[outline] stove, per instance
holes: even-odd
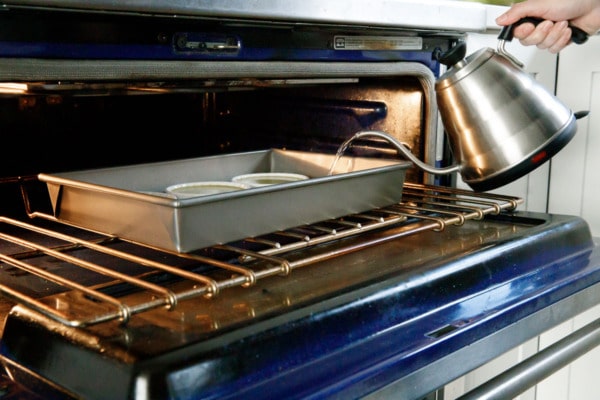
[[[0,192],[5,200],[0,213],[0,284],[2,385],[6,398],[110,399],[309,398],[430,398],[444,385],[600,302],[600,252],[585,220],[575,216],[521,211],[523,199],[508,194],[482,193],[456,188],[456,177],[431,176],[411,166],[384,182],[389,166],[406,161],[379,140],[364,140],[346,151],[352,161],[369,159],[380,168],[328,176],[325,169],[308,168],[313,191],[306,193],[302,183],[281,184],[281,189],[256,188],[253,206],[238,201],[216,212],[197,207],[202,201],[167,198],[162,189],[182,177],[171,166],[184,165],[186,179],[208,174],[226,180],[241,172],[231,155],[277,152],[335,156],[341,143],[361,129],[388,131],[421,159],[442,168],[452,162],[437,116],[433,85],[442,68],[431,56],[463,40],[465,30],[479,30],[486,21],[485,9],[475,3],[398,1],[364,8],[351,1],[343,11],[312,3],[262,2],[254,7],[235,1],[228,8],[199,2],[24,1],[4,4],[0,35],[0,103],[2,129],[12,141],[0,170]],[[198,158],[219,159],[219,165],[193,169]],[[189,211],[209,214],[187,227]],[[340,184],[342,177],[355,174],[360,183]],[[510,389],[514,392],[535,381],[528,379]],[[559,368],[542,359],[543,371]],[[214,201],[220,207],[235,196]],[[121,171],[103,181],[106,171]],[[434,6],[440,13],[423,18]],[[116,202],[123,196],[134,203]]]

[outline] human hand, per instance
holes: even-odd
[[[519,39],[523,45],[535,45],[539,48],[548,50],[555,54],[571,43],[572,31],[569,25],[576,26],[589,34],[595,33],[600,27],[600,0],[526,0],[526,1],[514,4],[509,10],[497,18],[496,22],[502,26],[514,24],[524,17],[537,17],[543,19],[537,26],[528,22],[520,24],[513,29],[513,37]]]

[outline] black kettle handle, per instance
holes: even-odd
[[[447,66],[450,67],[454,65],[460,61],[465,57],[467,48],[465,42],[460,42],[456,45],[445,52],[442,52],[440,48],[435,49],[432,55],[432,58]]]
[[[544,19],[535,17],[526,17],[521,19],[512,25],[504,26],[501,31],[498,37],[499,40],[511,41],[513,38],[513,31],[515,27],[523,23],[527,22],[532,23],[537,26]],[[578,44],[583,44],[588,40],[589,36],[586,32],[579,28],[569,24],[572,31],[571,42]]]

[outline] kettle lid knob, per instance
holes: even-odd
[[[444,52],[438,49],[433,52],[432,58],[449,67],[453,66],[460,61],[463,60],[466,54],[466,42],[459,42],[457,45]]]

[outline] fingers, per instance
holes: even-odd
[[[572,32],[568,27],[567,29],[563,30],[560,35],[556,39],[547,49],[552,53],[557,53],[571,43],[571,38]],[[566,23],[565,21],[565,25],[569,25]]]
[[[523,45],[535,45],[541,49],[548,49],[551,53],[556,53],[561,50],[569,44],[571,36],[571,31],[566,20],[555,23],[546,20],[541,22],[535,27],[533,24],[527,23],[522,24],[514,29],[514,37],[520,40]]]
[[[538,25],[538,29],[536,33],[536,26],[531,23],[524,23],[515,27],[513,31],[513,37],[520,40],[523,45],[534,45],[538,43],[542,40],[545,35],[544,31],[548,26],[540,26],[545,24],[546,20]]]

